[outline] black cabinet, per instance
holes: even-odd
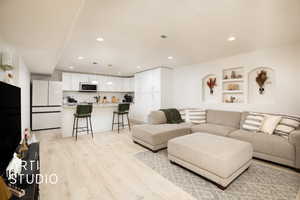
[[[39,143],[34,143],[32,144],[31,144],[25,158],[22,160],[24,160],[28,163],[33,162],[33,161],[39,165],[34,165],[34,167],[28,167],[26,170],[22,169],[22,174],[31,177],[36,177],[37,174],[40,174],[40,169],[36,166],[40,166],[40,158],[39,147]],[[25,190],[26,192],[25,196],[24,196],[21,198],[16,197],[12,197],[11,200],[38,200],[39,198],[39,185],[35,180],[32,184],[24,183],[19,186],[21,188]]]

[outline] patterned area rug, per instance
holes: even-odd
[[[167,151],[166,150],[156,153],[156,154],[149,151],[137,153],[135,157],[167,179],[193,196],[197,199],[206,200],[295,200],[300,186],[300,176],[294,173],[271,167],[254,160],[250,168],[237,179],[224,191],[221,190],[213,184],[197,175],[186,170],[179,166],[170,163],[167,157]]]

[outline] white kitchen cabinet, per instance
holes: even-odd
[[[135,120],[146,122],[148,114],[152,111],[172,106],[171,101],[172,95],[171,91],[172,81],[172,73],[171,75],[172,70],[168,68],[161,67],[159,68],[135,74],[135,79],[134,77],[135,85],[135,107],[133,116]]]
[[[72,82],[72,75],[71,73],[67,73],[63,72],[62,75],[62,80],[63,90],[66,91],[71,91],[73,89]]]
[[[121,86],[121,91],[125,92],[129,92],[130,90],[130,79],[128,78],[122,78],[121,80],[121,84],[122,88]]]
[[[88,81],[88,76],[85,74],[79,74],[76,73],[72,74],[72,90],[77,91],[81,90],[80,89],[80,83],[87,83]]]
[[[99,75],[85,74],[73,73],[63,72],[62,74],[63,90],[66,91],[79,91],[79,87],[80,83],[89,83],[98,84],[98,91],[115,92],[131,92],[135,91],[134,78],[127,78],[108,76]],[[150,79],[147,79],[148,83],[152,81],[151,77]],[[148,88],[149,92],[152,88]],[[142,76],[145,77],[147,76]]]
[[[98,77],[97,75],[87,75],[88,77],[88,82],[94,84],[99,84]]]
[[[129,90],[130,92],[134,92],[135,90],[135,84],[134,80],[135,82],[134,76],[133,78],[129,78]]]
[[[61,119],[61,112],[54,112],[50,113],[36,113],[32,114],[32,130],[41,130],[57,128],[61,127],[62,122]]]
[[[54,106],[61,105],[62,103],[63,96],[62,93],[62,82],[54,81],[49,81],[49,94],[48,94],[49,96],[48,103],[50,106]]]
[[[122,79],[124,78],[117,77],[113,77],[113,84],[114,82],[113,87],[113,91],[119,92],[123,91],[123,83]]]
[[[96,76],[98,83],[98,91],[105,91],[106,88],[104,87],[106,86],[105,81],[105,79],[106,81],[105,76],[99,75]]]
[[[35,106],[47,106],[48,104],[48,81],[37,80],[33,80],[32,83],[32,105]]]

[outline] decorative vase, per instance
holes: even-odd
[[[13,84],[13,75],[12,71],[5,71],[4,83],[5,82],[9,84]]]

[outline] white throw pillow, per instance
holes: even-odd
[[[265,114],[264,113],[265,118],[264,122],[261,128],[261,131],[268,134],[272,135],[275,129],[281,120],[282,118],[282,116],[269,115]]]

